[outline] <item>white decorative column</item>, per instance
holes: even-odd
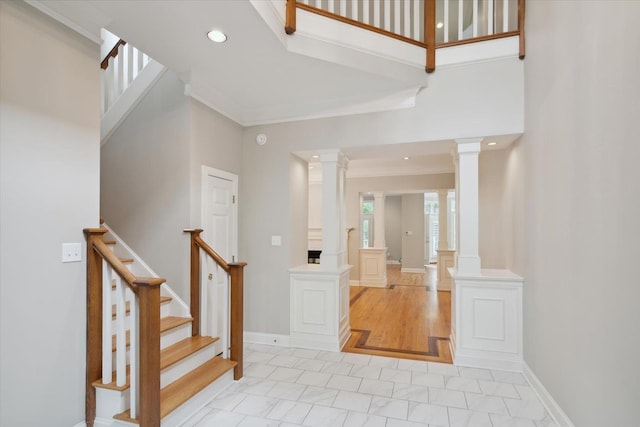
[[[457,196],[459,202],[456,207],[459,220],[457,253],[456,258],[456,268],[459,274],[479,274],[481,267],[481,263],[479,255],[479,202],[478,198],[479,188],[479,175],[478,162],[482,138],[456,140],[458,151],[458,181]]]
[[[522,308],[523,286],[523,278],[507,270],[493,269],[482,269],[479,254],[479,200],[478,196],[479,182],[478,163],[482,138],[456,140],[457,146],[456,190],[457,202],[456,206],[458,222],[456,268],[449,269],[453,281],[452,296],[451,344],[455,365],[523,371],[523,312]]]
[[[448,269],[454,266],[455,259],[454,255],[454,251],[449,249],[448,238],[448,208],[447,204],[448,196],[448,189],[442,189],[438,191],[439,217],[439,242],[437,252],[437,277],[438,275],[437,288],[440,291],[450,291],[452,281]]]
[[[346,227],[346,219],[345,192],[347,160],[343,153],[338,150],[326,150],[319,155],[322,166],[322,250],[320,261],[321,268],[326,271],[334,271],[347,263],[346,235],[344,231]]]
[[[387,249],[385,239],[385,196],[383,192],[373,192],[374,200],[374,248],[361,248],[359,251],[359,270],[360,274],[359,281],[360,286],[377,287],[387,287],[386,264],[386,258]]]
[[[349,272],[351,268],[347,263],[346,203],[345,205],[347,158],[338,150],[326,150],[319,154],[323,172],[322,193],[322,251],[319,264],[307,264],[290,269],[290,346],[325,350],[340,351],[350,336],[349,315]]]

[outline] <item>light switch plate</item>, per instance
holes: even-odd
[[[79,262],[82,260],[81,253],[81,243],[62,243],[62,263],[71,262]]]
[[[282,244],[282,240],[281,236],[277,235],[273,235],[275,236],[271,236],[272,246],[281,246]]]

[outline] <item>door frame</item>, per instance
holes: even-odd
[[[207,178],[210,176],[216,177],[228,180],[233,183],[233,191],[235,199],[232,209],[233,224],[232,229],[231,248],[232,256],[237,258],[238,254],[238,181],[239,177],[235,174],[204,165],[202,165],[201,182],[201,205],[200,228],[204,229],[204,225],[206,216],[207,204]],[[228,262],[234,262],[233,258],[232,260],[224,260]]]
[[[204,165],[202,165],[201,180],[201,207],[200,228],[204,230],[205,219],[207,212],[208,188],[207,181],[208,177],[215,177],[227,180],[232,182],[233,195],[232,210],[231,214],[233,223],[230,237],[231,241],[231,260],[227,259],[226,262],[235,262],[238,255],[238,183],[239,177],[235,174]],[[223,357],[227,358],[230,345],[230,322],[226,320],[225,335],[220,337],[221,349]],[[201,283],[208,283],[207,270],[206,265],[201,270]],[[203,297],[201,303],[201,310],[206,310],[206,296],[208,291],[201,290]],[[226,308],[227,316],[230,312],[228,290],[229,280],[227,277],[227,295]],[[213,331],[209,330],[211,326],[207,324],[203,330],[213,336]]]

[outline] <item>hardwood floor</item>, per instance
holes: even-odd
[[[372,288],[352,286],[350,290],[350,318],[352,335],[342,351],[348,352],[450,363],[453,363],[449,347],[450,321],[450,293],[435,291],[436,274],[434,269],[429,268],[426,273],[400,273],[400,265],[389,265],[387,269],[389,288]]]

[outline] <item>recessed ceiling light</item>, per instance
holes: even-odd
[[[312,155],[312,158],[317,159],[321,157],[318,155]]]
[[[495,142],[490,142],[486,145],[490,146],[494,146],[498,144]]]
[[[222,43],[226,41],[227,40],[227,36],[221,31],[217,30],[213,30],[207,33],[207,37],[212,41],[218,43]]]
[[[402,160],[408,160],[411,158],[407,156],[406,156],[402,158],[404,159]]]
[[[438,22],[436,26],[436,28],[440,29],[443,28],[444,25],[443,22]]]

